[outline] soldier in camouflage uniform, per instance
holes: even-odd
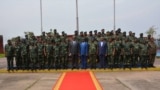
[[[47,33],[43,32],[42,31],[41,40],[44,41],[46,40],[46,35],[45,34]]]
[[[22,65],[24,69],[29,69],[30,58],[29,57],[29,46],[26,42],[28,41],[26,40],[22,40],[21,49],[21,53],[22,61]]]
[[[125,40],[128,39],[126,35],[126,32],[124,30],[121,42],[124,43],[125,43]]]
[[[97,45],[98,44],[94,43],[95,39],[91,39],[91,41],[89,43],[89,54],[90,66],[92,70],[93,68],[96,69],[96,62],[97,58],[96,60],[97,56]]]
[[[52,37],[51,33],[47,33],[47,38],[46,36],[47,42],[47,43],[51,43],[54,42],[54,38]]]
[[[89,43],[93,41],[94,38],[95,40],[95,38],[92,33],[92,31],[89,31],[88,40]]]
[[[61,50],[60,43],[55,43],[54,48],[53,46],[54,52],[54,56],[55,64],[55,68],[56,70],[61,68],[62,64],[62,62],[60,58],[60,52]]]
[[[136,38],[135,33],[132,33],[132,41],[133,43]]]
[[[154,67],[154,65],[153,65],[155,60],[157,47],[155,43],[154,44],[154,39],[150,39],[148,43],[149,43],[149,60],[148,64],[149,62],[149,67]]]
[[[149,48],[148,42],[146,41],[144,41],[140,43],[140,56],[141,68],[145,68],[143,67],[147,68],[148,64],[149,54],[148,50]]]
[[[30,61],[31,59],[30,65],[31,63],[31,68],[32,72],[34,70],[36,70],[37,65],[36,64],[38,57],[38,49],[36,43],[32,42],[31,43],[29,47]]]
[[[54,37],[57,37],[55,36],[59,33],[57,33],[57,29],[54,29]]]
[[[133,43],[133,50],[132,48],[133,55],[132,53],[133,57],[133,63],[132,61],[133,67],[140,67],[140,63],[141,65],[140,60],[140,54],[139,56],[140,52],[140,45],[138,39],[135,39]]]
[[[122,37],[125,35],[122,33],[121,32],[121,28],[118,28],[117,30],[118,36],[120,41],[122,41]]]
[[[30,60],[29,49],[30,40],[28,36],[29,35],[25,35],[25,39],[23,44],[21,44],[25,47],[22,48],[24,48],[24,52],[25,54],[24,53],[25,56],[22,62],[26,69],[29,69]],[[27,55],[26,53],[27,51]],[[24,45],[24,44],[25,44],[26,45]],[[23,50],[22,49],[22,51],[23,51]],[[26,51],[25,52],[25,50],[26,50]],[[24,62],[24,60],[25,60],[25,61]]]
[[[132,44],[129,40],[128,37],[126,40],[125,38],[125,43],[123,43],[123,61],[122,59],[123,65],[124,70],[126,66],[129,66],[130,70],[132,66],[132,57],[131,59],[132,53],[132,48],[133,48]]]
[[[140,33],[140,36],[138,40],[139,40],[139,43],[144,43],[145,40],[143,36],[143,33]]]
[[[104,37],[107,42],[109,42],[111,37],[110,33],[111,32],[107,31],[105,36]]]
[[[5,46],[5,56],[7,59],[7,69],[8,71],[13,70],[13,61],[14,51],[14,47],[12,45],[11,40],[6,41],[8,42]]]
[[[115,52],[114,39],[112,38],[111,37],[108,41],[108,52],[107,56],[108,64],[109,68],[113,69],[114,67],[114,58]]]
[[[95,31],[94,29],[94,34],[95,38],[96,38],[98,34],[96,29]]]
[[[14,49],[15,53],[15,57],[16,63],[16,68],[17,70],[21,68],[22,68],[22,64],[21,51],[21,45],[19,41],[16,41],[15,48],[14,46],[15,51]]]
[[[123,66],[122,63],[122,56],[121,58],[122,54],[121,56],[122,52],[122,49],[121,51],[122,47],[122,44],[120,40],[118,39],[120,38],[116,38],[114,45],[115,47],[115,51],[114,64],[115,67],[122,67]]]
[[[54,36],[54,40],[55,44],[60,44],[61,40],[61,38],[58,32],[55,38]]]
[[[129,35],[126,37],[130,40],[128,41],[132,41],[133,39],[132,33],[133,35],[132,31],[129,31]]]
[[[67,38],[67,34],[63,31],[62,30],[62,35],[60,37],[61,41],[65,41]]]
[[[66,69],[68,68],[68,59],[67,58],[69,53],[68,52],[68,45],[65,39],[63,39],[60,45],[61,50],[60,51],[60,56],[61,64],[61,68]]]
[[[74,36],[76,41],[79,41],[79,32],[77,30],[74,32]]]
[[[54,56],[53,52],[54,48],[53,50],[53,46],[52,42],[49,41],[51,40],[48,40],[46,45],[45,46],[45,53],[47,61],[48,70],[49,70],[53,67],[54,61],[54,59],[53,54]]]
[[[105,31],[105,29],[101,29],[101,36],[104,37],[106,36]]]
[[[45,56],[44,51],[45,53],[45,47],[42,40],[41,40],[40,41],[39,40],[37,45],[38,49],[38,61],[37,62],[39,66],[39,69],[44,69],[45,67]]]
[[[98,43],[101,39],[101,32],[98,32],[97,36],[95,36],[96,38],[95,42],[97,45],[98,47]],[[100,60],[99,59],[98,53],[97,56],[97,64]]]
[[[88,38],[87,32],[84,32],[84,38],[86,41],[87,43],[89,41]]]

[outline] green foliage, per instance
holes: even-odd
[[[153,26],[149,28],[146,32],[146,34],[151,35],[152,38],[156,33],[157,28],[154,27],[156,26]]]

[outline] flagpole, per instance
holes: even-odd
[[[76,28],[79,34],[79,23],[78,10],[78,0],[76,0]]]
[[[41,28],[41,34],[43,31],[43,26],[42,13],[42,0],[40,0],[40,16]]]
[[[113,28],[115,34],[116,25],[116,21],[115,17],[116,19],[115,14],[116,14],[115,10],[116,12],[115,7],[115,0],[114,0],[113,4],[114,12],[114,21],[113,25],[114,23]]]

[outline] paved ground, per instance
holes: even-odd
[[[94,71],[96,77],[103,88],[105,90],[160,90],[160,69],[159,67],[160,63],[160,59],[157,59],[155,63],[155,66],[157,66],[157,68],[147,69],[149,70],[141,69],[134,69],[130,71],[129,69],[125,70],[114,69],[113,71],[109,70],[93,70],[93,73]],[[38,71],[33,73],[31,72],[25,71],[21,71],[10,73],[4,72],[6,67],[6,64],[5,59],[0,59],[0,90],[52,90],[52,88],[60,76],[64,71],[63,70],[59,71],[54,71],[54,70],[49,72],[45,70],[46,71]]]

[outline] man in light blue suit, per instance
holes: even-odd
[[[80,53],[81,65],[82,67],[80,68],[85,69],[87,68],[87,60],[88,54],[89,48],[88,50],[89,46],[86,40],[84,38],[80,44]]]
[[[102,37],[98,43],[98,51],[97,49],[98,53],[98,54],[100,62],[100,68],[104,68],[105,70],[106,66],[106,59],[105,61],[107,54],[107,50],[108,52],[107,48],[108,50],[107,41],[106,43],[103,37]]]

